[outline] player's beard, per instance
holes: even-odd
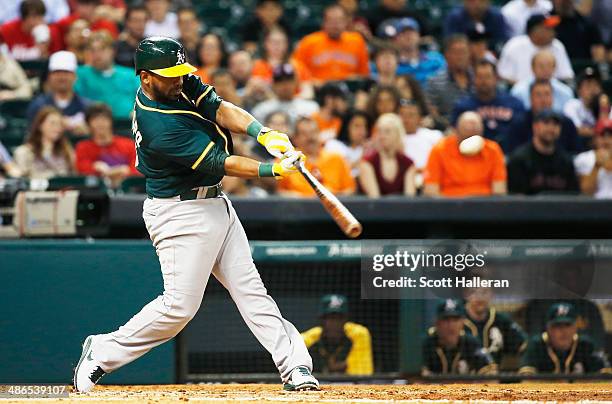
[[[166,91],[164,91],[154,84],[150,87],[156,100],[163,102],[177,101],[179,98],[182,90],[182,86],[175,88],[171,88]]]

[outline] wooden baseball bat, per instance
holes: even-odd
[[[327,189],[312,175],[304,165],[303,161],[299,160],[295,163],[295,165],[301,174],[313,189],[324,207],[348,238],[357,238],[362,232],[362,226],[359,222],[345,206]]]

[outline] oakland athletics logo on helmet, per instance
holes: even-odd
[[[142,39],[137,48],[134,56],[136,75],[142,70],[147,70],[164,77],[179,77],[196,71],[197,69],[186,61],[185,52],[183,46],[177,41],[171,38],[159,36]]]

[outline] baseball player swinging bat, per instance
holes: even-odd
[[[297,160],[295,164],[296,167],[301,174],[313,189],[325,208],[344,233],[344,234],[350,238],[357,238],[362,232],[362,225],[342,203],[312,175],[304,165],[303,160]]]

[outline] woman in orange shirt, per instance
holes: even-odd
[[[197,50],[198,60],[198,69],[194,74],[200,77],[204,83],[210,83],[211,77],[215,70],[226,66],[227,54],[224,42],[221,36],[213,33],[209,33],[201,37]]]
[[[290,58],[289,47],[289,43],[287,35],[282,29],[277,27],[270,30],[264,37],[262,53],[263,57],[255,61],[252,72],[252,76],[259,78],[271,85],[273,80],[273,71],[275,67],[287,63],[291,63],[296,72],[298,81],[300,83],[299,92],[301,98],[312,98],[314,94],[313,88],[310,82],[310,76],[306,68],[299,62]]]

